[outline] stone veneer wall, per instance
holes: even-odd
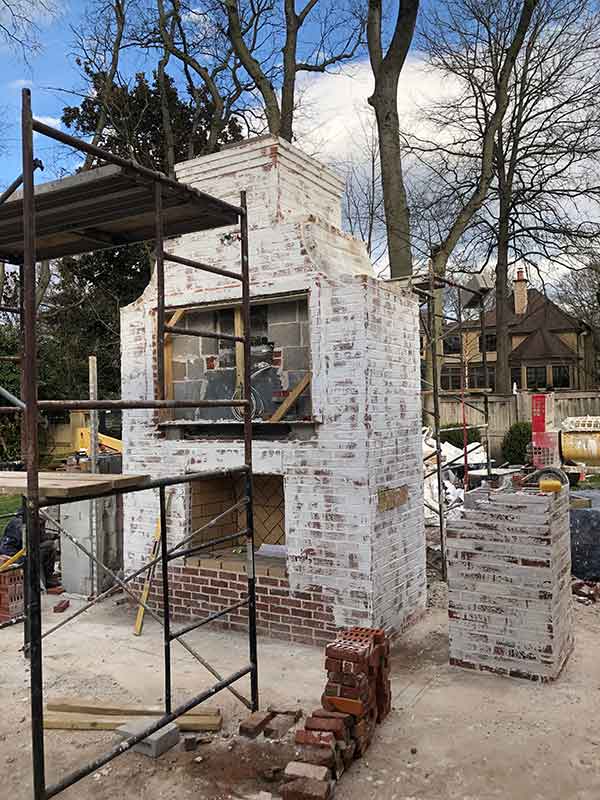
[[[326,169],[290,145],[267,136],[179,166],[179,178],[233,203],[243,188],[247,191],[252,295],[263,297],[301,291],[308,297],[314,431],[309,438],[253,442],[254,472],[283,476],[287,549],[286,587],[275,587],[289,592],[290,607],[309,612],[294,602],[304,594],[325,594],[332,627],[377,626],[396,633],[424,609],[426,597],[423,517],[418,303],[412,294],[375,279],[363,244],[339,231],[341,182]],[[166,440],[152,411],[132,411],[124,413],[124,471],[158,476],[200,469],[227,469],[243,463],[243,443],[228,439]],[[122,312],[122,377],[124,398],[154,397],[156,288],[153,280],[142,297]],[[196,304],[239,298],[239,284],[177,265],[166,264],[167,305]],[[135,569],[147,558],[158,511],[157,494],[145,492],[125,496],[125,567]],[[227,229],[182,237],[170,245],[178,254],[231,269],[239,268],[239,248],[227,245]],[[172,545],[190,532],[190,491],[185,485],[173,490],[168,537]],[[290,634],[274,626],[290,624],[279,620],[268,627],[269,633]],[[197,574],[201,595],[213,587]],[[197,608],[190,602],[187,612],[194,617]],[[177,613],[185,614],[185,602],[181,602]]]
[[[487,490],[477,490],[469,494],[460,518],[449,522],[447,533],[449,607],[450,663],[458,666],[543,681],[552,680],[558,676],[573,647],[573,634],[568,486],[556,494],[541,494],[536,489],[514,492]]]

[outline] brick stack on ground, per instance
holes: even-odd
[[[573,631],[568,487],[563,487],[559,493],[542,493],[537,490],[477,490],[468,494],[460,517],[449,522],[447,532],[447,548],[449,611],[450,663],[457,666],[540,681],[553,680],[558,676],[573,647]]]
[[[356,757],[363,756],[370,745],[377,722],[382,722],[391,710],[391,693],[389,677],[389,641],[382,629],[355,628],[340,633],[336,640],[327,645],[325,666],[328,678],[322,698],[322,707],[315,710],[306,720],[303,729],[296,731],[295,741],[298,748],[296,761],[288,765],[285,774],[287,782],[282,789],[283,800],[326,800],[331,797],[335,783]]]
[[[0,573],[0,623],[9,621],[23,615],[24,607],[23,569],[18,567],[11,567]]]

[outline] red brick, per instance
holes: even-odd
[[[246,719],[240,723],[239,730],[240,735],[253,739],[257,737],[274,717],[276,715],[272,712],[262,712],[258,711],[253,713]]]
[[[295,737],[295,743],[299,745],[309,745],[317,747],[333,748],[335,742],[335,738],[333,734],[329,732],[314,731],[308,730],[297,730]]]
[[[331,785],[329,781],[319,781],[309,778],[301,778],[283,785],[282,790],[282,796],[283,800],[328,800],[331,795]]]
[[[297,760],[316,765],[323,766],[333,769],[335,765],[335,752],[333,748],[326,748],[319,746],[304,745],[297,748],[296,753]]]
[[[354,718],[350,714],[334,711],[329,711],[325,709],[320,708],[313,710],[312,715],[313,717],[329,719],[336,719],[343,720],[346,726],[350,726],[354,723]]]
[[[329,672],[342,672],[342,661],[337,659],[327,658],[325,660],[325,670]]]
[[[367,709],[364,703],[360,701],[339,697],[329,696],[323,695],[322,700],[323,709],[334,711],[338,711],[351,714],[356,717],[360,717],[364,715]]]
[[[293,761],[288,764],[284,772],[284,779],[287,781],[302,778],[310,778],[321,781],[329,781],[331,777],[330,769],[326,766],[321,766],[299,761]]]
[[[341,740],[345,740],[347,737],[347,727],[343,719],[333,719],[314,717],[309,717],[305,722],[305,729],[308,731],[320,731],[333,733],[336,739]]]

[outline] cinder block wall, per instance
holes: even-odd
[[[237,203],[241,188],[248,192],[250,264],[254,297],[304,290],[308,297],[314,431],[311,438],[254,442],[253,455],[256,473],[283,475],[287,555],[287,584],[292,601],[308,594],[325,593],[331,626],[378,625],[397,632],[425,607],[425,547],[423,526],[418,305],[412,294],[374,280],[364,245],[339,231],[341,181],[322,166],[287,143],[267,136],[179,166],[179,178],[224,199]],[[243,463],[242,442],[212,439],[192,441],[164,439],[152,411],[131,411],[124,414],[124,470],[160,476],[188,470],[226,468]],[[153,280],[142,297],[122,312],[122,363],[123,397],[154,397],[156,288]],[[239,298],[239,284],[170,263],[166,267],[167,306]],[[138,567],[148,554],[158,512],[158,499],[152,492],[125,496],[125,557],[128,568]],[[220,230],[182,237],[170,245],[178,254],[231,269],[239,269],[239,251]],[[190,532],[189,488],[175,489],[169,519],[169,538],[173,544]],[[400,488],[401,503],[381,503],[381,493]],[[198,614],[194,603],[189,603],[190,617]],[[185,603],[176,604],[179,617],[184,613]],[[294,639],[292,627],[281,634]]]
[[[559,494],[543,494],[533,490],[515,492],[478,490],[470,495],[460,518],[449,523],[447,532],[450,650],[450,663],[458,666],[489,671],[504,675],[545,681],[557,678],[572,649],[573,635],[568,487],[564,487]]]

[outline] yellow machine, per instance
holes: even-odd
[[[77,427],[73,429],[73,442],[75,451],[84,451],[89,454],[91,445],[91,435],[89,427]],[[99,433],[98,436],[98,442],[101,447],[105,447],[120,453],[124,452],[122,441],[113,437]]]

